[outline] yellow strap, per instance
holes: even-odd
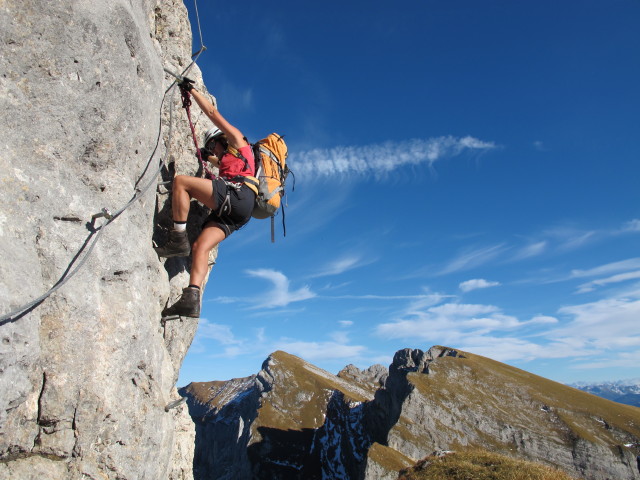
[[[247,176],[244,178],[252,181],[252,182],[243,181],[245,182],[243,183],[248,186],[257,196],[258,194],[258,189],[257,184],[259,183],[258,181],[255,177],[249,176]],[[255,185],[254,183],[251,183],[255,181]]]

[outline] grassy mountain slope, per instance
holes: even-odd
[[[455,357],[445,356],[430,362],[428,374],[413,372],[407,374],[407,380],[415,388],[405,401],[400,419],[389,434],[389,445],[414,458],[421,458],[435,450],[453,450],[468,446],[478,446],[492,451],[508,453],[557,466],[578,475],[586,474],[591,478],[618,478],[635,470],[635,456],[632,450],[624,446],[637,445],[640,434],[640,409],[606,400],[490,359],[460,351],[462,356]]]
[[[482,450],[476,449],[450,454],[429,456],[413,467],[403,470],[397,480],[572,480],[576,479],[557,469],[532,462],[524,461]]]

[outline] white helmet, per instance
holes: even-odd
[[[204,146],[206,147],[210,140],[214,139],[216,137],[223,135],[223,133],[219,128],[215,127],[213,127],[206,132],[204,136]]]

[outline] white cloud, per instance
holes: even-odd
[[[348,295],[326,296],[322,298],[331,299],[343,299],[366,300],[409,300],[426,301],[431,304],[436,303],[444,296],[436,294],[414,295],[382,295],[366,294],[364,295]]]
[[[349,342],[348,333],[344,331],[335,331],[330,334],[330,338],[336,343],[342,344],[346,344]]]
[[[571,274],[572,278],[579,278],[592,277],[611,274],[621,272],[638,269],[640,269],[640,257],[636,257],[620,261],[606,264],[586,270],[572,270]]]
[[[595,302],[563,307],[557,312],[572,319],[562,327],[549,331],[547,336],[559,338],[565,337],[574,339],[601,349],[621,349],[640,346],[640,298],[640,289]]]
[[[338,275],[371,262],[371,260],[364,263],[360,255],[351,255],[336,259],[324,266],[322,270],[312,276],[312,278],[327,276]]]
[[[526,322],[507,314],[495,305],[448,303],[422,308],[406,308],[395,320],[378,324],[374,333],[384,338],[426,342],[432,344],[443,344],[489,357],[501,361],[524,361],[565,358],[572,360],[571,368],[582,368],[587,364],[595,367],[633,367],[640,345],[640,286],[635,285],[624,292],[596,302],[566,306],[558,310],[557,316],[537,315]]]
[[[541,315],[537,315],[527,322],[525,323],[532,324],[556,324],[559,322],[557,318],[551,316]]]
[[[332,341],[326,342],[311,342],[283,339],[276,344],[277,349],[282,350],[310,361],[330,360],[351,359],[358,358],[366,351],[366,347],[359,345],[349,345],[344,343]]]
[[[571,347],[560,341],[547,344],[538,344],[525,339],[512,336],[511,337],[483,335],[478,337],[462,338],[457,348],[494,359],[501,362],[526,361],[530,361],[543,358],[547,359],[558,358],[565,358],[581,354],[575,348]]]
[[[488,281],[484,279],[470,279],[472,280],[465,281],[459,284],[459,288],[464,292],[467,292],[478,289],[482,289],[500,285],[499,282],[492,281]]]
[[[372,175],[379,176],[397,169],[402,166],[424,164],[430,166],[439,159],[457,156],[467,151],[485,151],[497,148],[496,144],[492,142],[485,142],[469,136],[461,138],[447,136],[428,139],[417,139],[401,142],[387,142],[382,144],[356,147],[340,146],[329,149],[316,149],[300,152],[291,158],[290,162],[297,175],[309,177],[335,176],[356,175],[354,176]]]
[[[283,273],[269,269],[258,269],[256,270],[248,270],[247,273],[251,276],[264,279],[270,281],[273,285],[273,289],[268,293],[258,297],[259,308],[264,308],[283,307],[288,305],[293,302],[301,301],[313,298],[317,295],[312,292],[308,286],[302,287],[294,291],[290,291],[290,284],[289,280]]]
[[[200,318],[196,334],[189,351],[196,354],[206,353],[208,349],[205,344],[212,340],[222,345],[227,349],[240,348],[243,343],[243,339],[237,339],[234,335],[230,326],[211,322],[205,318]]]
[[[626,232],[640,232],[640,219],[634,219],[624,224],[622,231]]]
[[[548,241],[540,241],[521,248],[519,252],[518,251],[514,257],[514,260],[521,260],[532,257],[537,256],[543,253],[547,249],[548,245]]]
[[[580,363],[572,367],[575,369],[585,369],[610,368],[614,367],[619,368],[625,368],[634,367],[640,364],[640,349],[635,349],[630,351],[621,351],[607,357],[603,357],[594,360],[592,356],[590,359],[594,361]],[[637,382],[632,383],[636,384]]]
[[[559,246],[560,249],[565,250],[572,250],[580,248],[596,238],[596,231],[590,231],[583,233],[579,234],[571,238],[567,238],[564,243]]]
[[[223,344],[236,344],[240,342],[235,338],[230,327],[227,325],[218,324],[209,322],[207,319],[202,318],[199,323],[197,332],[197,336],[201,339],[210,339],[215,340]]]
[[[583,284],[578,287],[578,293],[585,293],[593,291],[598,287],[605,286],[609,284],[624,282],[629,280],[640,279],[640,269],[635,271],[622,273],[614,275],[609,277],[596,280]]]
[[[440,274],[446,274],[477,267],[492,260],[502,253],[505,249],[504,243],[492,246],[486,247],[474,250],[466,251],[453,260],[441,270]]]
[[[473,335],[484,335],[494,330],[501,331],[517,328],[522,325],[515,317],[503,314],[498,307],[491,305],[450,303],[447,303],[416,310],[415,305],[411,306],[396,320],[378,325],[375,330],[378,335],[387,338],[394,338],[429,341],[437,343],[444,343],[459,344],[461,339]]]
[[[545,237],[553,241],[556,248],[562,251],[568,251],[577,249],[587,244],[591,241],[597,240],[600,236],[597,231],[587,231],[575,228],[568,225],[566,226],[557,226],[546,230],[542,233]]]
[[[342,320],[338,322],[340,323],[339,324],[344,327],[348,327],[352,326],[354,322],[352,321],[346,320]]]

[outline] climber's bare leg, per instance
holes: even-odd
[[[225,239],[225,234],[221,227],[211,221],[204,226],[202,231],[192,246],[192,261],[190,277],[190,284],[201,287],[208,270],[209,254],[213,248]]]
[[[186,222],[187,220],[191,199],[194,198],[212,210],[216,208],[213,197],[213,186],[211,180],[183,175],[179,175],[174,178],[172,193],[172,208],[173,220],[179,222]]]

